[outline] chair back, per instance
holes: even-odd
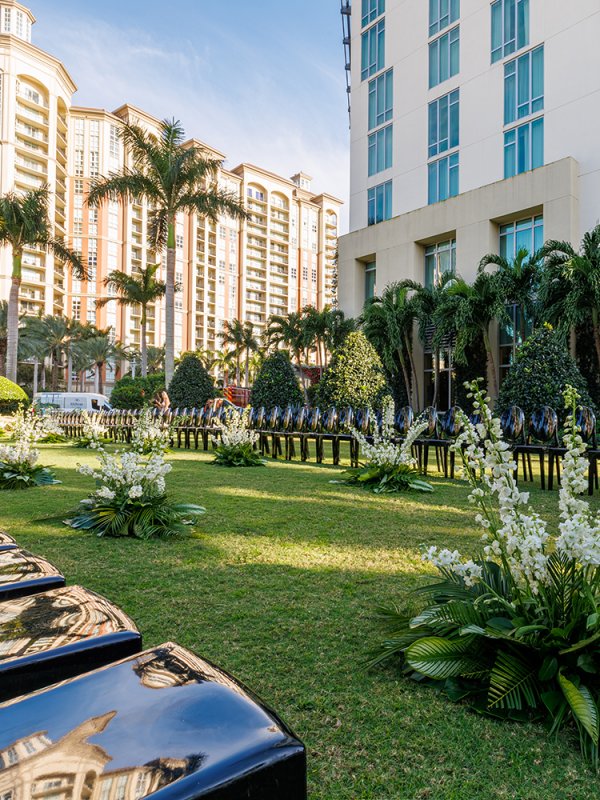
[[[397,432],[401,435],[406,435],[408,432],[414,421],[414,413],[411,406],[405,406],[398,411],[395,418],[395,427]]]
[[[552,442],[558,444],[558,417],[556,412],[549,405],[533,411],[530,417],[528,428],[528,438],[544,444],[548,444]]]
[[[524,439],[525,421],[525,416],[523,410],[517,406],[512,406],[503,412],[500,418],[500,424],[504,439],[513,443]]]
[[[461,413],[462,409],[458,406],[453,406],[442,414],[439,421],[441,431],[446,437],[454,439],[460,434],[462,427]]]
[[[585,443],[590,445],[594,448],[596,448],[596,417],[593,411],[588,407],[578,407],[576,410],[576,428]]]

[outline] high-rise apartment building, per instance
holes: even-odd
[[[391,282],[409,278],[431,286],[444,271],[453,270],[473,280],[482,255],[495,251],[510,259],[524,246],[531,252],[547,239],[567,240],[575,244],[600,218],[600,152],[595,141],[600,95],[600,3],[596,0],[438,0],[342,0],[342,9],[352,25],[345,42],[351,53],[351,176],[350,233],[340,239],[340,305],[349,314],[359,314],[365,299]],[[510,362],[517,325],[498,333],[500,378]],[[424,397],[432,385],[430,353],[417,353]],[[451,375],[451,354],[443,368]]]
[[[149,210],[146,203],[109,201],[98,208],[87,207],[86,198],[91,179],[122,169],[127,159],[120,136],[122,124],[132,122],[157,133],[160,121],[129,104],[112,111],[74,106],[72,101],[76,86],[61,63],[31,44],[31,27],[35,20],[30,11],[13,0],[0,0],[0,193],[49,184],[51,196],[50,208],[57,235],[64,236],[89,266],[87,280],[76,280],[52,256],[33,250],[25,252],[20,308],[25,313],[61,314],[112,329],[115,338],[127,345],[140,345],[140,309],[119,306],[115,301],[96,309],[97,298],[106,297],[105,276],[114,269],[131,273],[146,265],[162,262],[162,278],[166,265],[165,254],[153,252],[146,236]],[[250,217],[242,222],[223,216],[215,223],[192,214],[179,214],[176,233],[177,259],[176,279],[183,289],[176,296],[175,341],[177,351],[221,348],[220,335],[225,320],[236,318],[253,321],[258,336],[264,330],[269,316],[294,311],[310,304],[320,308],[335,303],[337,239],[341,201],[328,194],[314,194],[309,176],[300,172],[289,180],[246,162],[232,170],[222,167],[217,177],[219,185],[244,201]],[[148,335],[150,345],[161,346],[164,341],[164,306],[160,301],[149,312]],[[7,247],[0,250],[0,299],[8,298],[12,257]],[[208,156],[224,162],[226,154],[194,138],[189,142],[203,148]]]

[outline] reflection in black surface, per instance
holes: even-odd
[[[12,536],[1,530],[0,531],[0,551],[10,549],[16,548],[16,542]]]
[[[80,643],[88,639],[124,631],[137,631],[135,625],[121,610],[99,595],[78,586],[74,586],[5,601],[0,606],[0,667],[8,660],[29,656],[36,653]]]
[[[26,551],[19,549],[14,550],[0,551],[0,587],[4,584],[15,583],[15,582],[53,576],[60,576],[60,573],[54,566],[44,559],[36,557]]]
[[[198,774],[201,787],[203,774],[226,782],[240,764],[264,768],[287,752],[300,757],[300,779],[295,782],[302,789],[303,748],[279,719],[229,676],[178,645],[166,644],[156,649],[0,707],[0,799],[19,800],[73,800],[136,800],[187,775]],[[19,785],[19,797],[13,793]]]

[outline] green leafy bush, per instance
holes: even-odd
[[[126,376],[116,382],[111,394],[111,403],[114,408],[125,409],[140,409],[151,402],[156,392],[165,388],[165,378],[164,373],[157,373],[145,377],[147,378]]]
[[[289,356],[285,351],[276,351],[265,359],[258,373],[251,392],[251,402],[254,407],[264,406],[268,411],[276,406],[284,407],[288,405],[294,405],[303,403],[303,396],[299,386],[298,378],[290,361]]]
[[[549,326],[544,326],[533,333],[517,351],[515,362],[509,371],[501,387],[496,407],[497,413],[501,413],[506,409],[514,405],[521,407],[527,416],[540,407],[547,405],[559,412],[564,406],[563,394],[567,385],[571,385],[578,390],[583,405],[592,405],[586,383],[560,335]]]
[[[18,408],[20,404],[26,404],[29,402],[27,394],[22,388],[5,377],[0,376],[0,414],[14,413]]]
[[[334,354],[330,365],[324,373],[316,391],[316,401],[321,408],[330,406],[381,407],[384,395],[389,394],[381,360],[376,351],[361,331],[349,334],[341,348]]]
[[[217,396],[217,392],[213,380],[198,357],[193,354],[186,354],[182,358],[175,372],[172,380],[168,388],[168,393],[172,407],[202,407],[209,400]]]

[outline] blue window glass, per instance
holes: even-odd
[[[495,0],[491,6],[491,46],[493,63],[529,45],[529,0]]]
[[[362,34],[361,41],[361,80],[364,80],[383,68],[385,64],[385,19],[382,19]]]
[[[460,15],[460,0],[429,0],[429,36],[433,36],[457,20]]]
[[[541,46],[505,64],[505,95],[504,112],[505,124],[509,124],[544,109],[544,48]]]
[[[428,171],[428,200],[429,204],[436,203],[457,195],[459,192],[459,153],[454,153],[429,164]]]
[[[369,129],[372,129],[390,120],[393,114],[393,70],[389,70],[385,73],[375,78],[369,82]]]
[[[362,0],[362,27],[364,27],[372,22],[385,12],[385,0]]]
[[[544,119],[541,117],[537,119],[506,132],[504,142],[504,165],[505,179],[513,176],[542,166],[544,162]]]
[[[439,37],[429,45],[429,86],[431,88],[457,74],[459,70],[460,52],[460,26],[457,26],[449,32]]]
[[[389,125],[368,136],[368,175],[371,176],[375,174],[391,167],[393,160],[393,126]]]
[[[428,154],[430,158],[455,147],[459,146],[459,89],[448,94],[429,104],[429,127]]]
[[[544,237],[543,215],[523,219],[500,226],[500,255],[507,260],[510,261],[514,259],[520,249],[526,249],[530,254],[535,252],[543,245]]]
[[[368,191],[368,225],[376,224],[389,219],[392,217],[392,180],[371,188]]]
[[[425,287],[432,288],[438,285],[443,275],[449,273],[456,274],[456,239],[446,241],[437,243],[426,248],[425,253]]]

